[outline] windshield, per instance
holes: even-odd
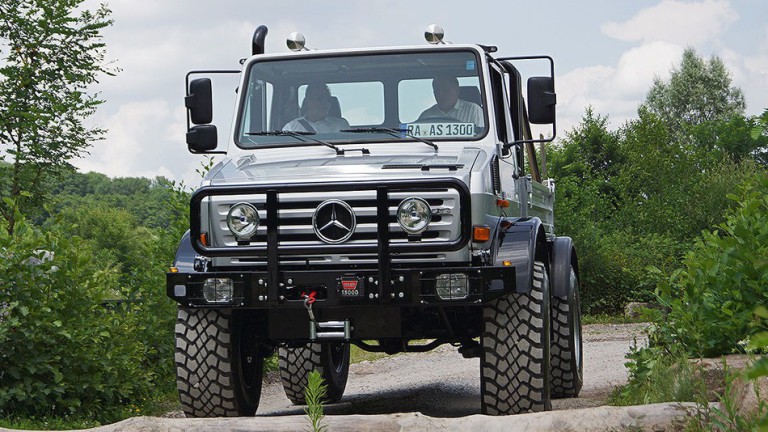
[[[484,135],[487,122],[479,70],[480,62],[475,52],[470,50],[441,50],[437,52],[425,51],[327,57],[282,58],[254,62],[247,72],[247,83],[236,128],[236,143],[243,148],[269,147],[281,145],[338,145],[348,143],[400,141],[421,141],[433,146],[432,141],[476,140]]]

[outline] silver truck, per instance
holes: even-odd
[[[442,29],[431,25],[425,34],[430,45],[308,51],[302,35],[293,33],[287,42],[292,52],[265,54],[266,26],[255,30],[252,53],[237,71],[192,71],[186,76],[187,144],[195,154],[227,153],[227,158],[211,169],[190,200],[190,229],[180,243],[172,269],[167,274],[167,295],[178,303],[175,360],[180,401],[188,417],[253,416],[259,405],[264,359],[277,352],[281,379],[288,399],[302,405],[308,372],[318,370],[328,386],[328,404],[342,400],[348,376],[351,344],[375,353],[425,352],[446,343],[455,346],[463,357],[480,357],[482,414],[503,415],[550,409],[552,398],[577,397],[582,385],[582,349],[577,254],[570,238],[554,235],[554,182],[540,178],[534,144],[553,140],[555,128],[554,62],[547,56],[501,57],[495,46],[444,43]],[[239,73],[235,114],[226,152],[217,150],[218,130],[212,122],[213,102],[211,76],[217,73]],[[546,74],[523,80],[517,63],[544,62]],[[552,125],[549,138],[534,138],[530,125]]]

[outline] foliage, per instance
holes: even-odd
[[[648,301],[654,297],[655,279],[649,277],[646,267],[651,265],[669,273],[677,267],[693,238],[702,230],[721,222],[725,210],[734,203],[725,197],[737,183],[760,169],[749,160],[738,163],[725,159],[717,159],[710,153],[702,151],[693,152],[674,141],[665,125],[655,114],[645,112],[638,120],[629,122],[617,133],[608,132],[606,119],[588,110],[580,126],[568,134],[559,146],[550,148],[551,171],[557,180],[555,209],[557,234],[571,236],[578,248],[583,290],[583,308],[586,313],[617,313],[627,301]],[[597,162],[590,149],[596,148],[616,154]]]
[[[616,388],[609,398],[608,404],[623,406],[647,404],[675,401],[679,402],[688,401],[707,400],[707,387],[702,378],[701,371],[687,360],[687,353],[674,346],[666,347],[656,346],[648,348],[639,348],[635,345],[627,356],[630,361],[626,363],[629,374],[629,384]]]
[[[734,384],[737,379],[744,378],[742,373],[730,373],[726,364],[725,389],[719,400],[719,407],[707,407],[699,410],[698,414],[689,425],[688,430],[707,430],[720,432],[761,431],[767,430],[765,422],[759,418],[765,419],[768,414],[768,407],[764,400],[758,400],[758,406],[753,410],[744,410],[737,398]],[[759,399],[761,396],[758,392],[756,395]]]
[[[305,412],[311,424],[312,432],[322,432],[327,430],[327,426],[322,424],[324,416],[322,403],[327,394],[327,387],[321,375],[318,371],[314,370],[308,374],[308,381],[304,392],[307,405]]]
[[[747,377],[752,380],[765,379],[768,375],[768,355],[764,355],[768,350],[768,309],[764,306],[758,306],[755,311],[756,321],[756,327],[760,330],[750,339],[750,349],[764,353],[754,363],[747,373]],[[768,410],[764,410],[758,423],[761,432],[768,431]]]
[[[0,326],[0,343],[4,348],[0,361],[0,416],[8,418],[91,418],[100,422],[115,421],[136,414],[160,395],[166,395],[174,390],[173,333],[175,306],[164,294],[164,273],[171,261],[179,240],[187,226],[188,194],[177,186],[165,199],[165,207],[173,209],[177,219],[167,229],[150,229],[137,224],[130,213],[104,205],[83,206],[63,212],[47,222],[45,232],[26,223],[19,223],[13,236],[0,234],[0,271],[4,276],[0,281],[0,303],[4,304]],[[34,266],[26,264],[33,255],[38,262],[46,250],[54,258]]]
[[[615,393],[614,402],[639,402],[680,400],[673,390],[679,381],[688,382],[689,356],[715,356],[743,349],[742,341],[749,340],[751,349],[768,349],[768,334],[765,330],[768,310],[761,305],[754,313],[754,305],[768,304],[768,293],[765,289],[768,284],[768,173],[762,172],[755,175],[741,186],[739,196],[729,195],[738,204],[727,212],[724,222],[717,225],[717,230],[705,230],[682,262],[682,266],[669,277],[657,269],[652,269],[659,279],[657,294],[659,302],[668,308],[667,312],[656,311],[649,334],[648,348],[635,349],[628,355],[629,383]],[[756,414],[745,414],[739,410],[731,393],[733,376],[726,373],[725,392],[720,396],[721,408],[700,410],[699,415],[689,426],[689,430],[753,430],[759,425],[764,430],[768,430],[768,406],[761,401]],[[752,368],[747,376],[752,379],[768,375],[768,361],[763,356]],[[700,393],[695,393],[686,399],[705,403],[712,398],[702,398]],[[755,313],[760,320],[755,324]]]
[[[69,161],[84,154],[92,142],[102,138],[104,130],[97,127],[88,127],[83,122],[103,102],[95,95],[88,95],[87,90],[103,74],[112,75],[116,71],[104,62],[105,45],[100,39],[102,30],[111,24],[109,9],[102,5],[94,11],[82,8],[83,0],[62,0],[51,2],[32,0],[1,0],[0,5],[0,47],[5,47],[0,63],[0,130],[0,144],[11,159],[10,175],[1,177],[0,192],[12,200],[0,202],[0,216],[4,219],[7,232],[13,233],[16,222],[16,206],[23,210],[42,202],[47,192],[44,186],[45,181],[71,168]]]
[[[680,343],[693,355],[713,356],[731,352],[739,348],[737,343],[747,338],[755,329],[751,326],[754,305],[768,304],[768,292],[765,288],[768,284],[768,173],[763,173],[741,187],[741,196],[728,195],[739,204],[727,214],[725,222],[718,225],[716,230],[703,232],[701,237],[683,261],[683,266],[669,277],[660,279],[658,290],[659,301],[671,310],[669,314],[660,324],[658,336],[671,342]]]
[[[659,78],[656,78],[641,108],[656,114],[675,133],[681,132],[689,125],[695,126],[711,121],[729,119],[735,116],[743,115],[746,105],[743,93],[740,89],[731,86],[731,77],[723,61],[715,55],[707,61],[697,56],[695,49],[689,48],[684,51],[679,68],[673,69],[669,81],[665,82]]]
[[[154,368],[146,368],[142,363],[151,348],[136,337],[136,329],[142,325],[142,318],[130,303],[118,310],[109,310],[102,303],[116,284],[118,275],[115,269],[91,260],[92,246],[81,240],[48,233],[41,233],[19,221],[16,234],[12,237],[6,234],[0,238],[0,247],[2,251],[0,290],[9,301],[4,307],[0,331],[0,343],[4,347],[0,363],[0,410],[5,413],[52,415],[71,414],[78,411],[87,411],[98,417],[99,407],[122,404],[146,397],[157,377]]]

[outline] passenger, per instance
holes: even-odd
[[[477,127],[484,127],[484,120],[482,108],[478,104],[460,99],[459,98],[459,84],[457,78],[452,76],[441,76],[435,78],[432,83],[434,96],[437,103],[431,107],[427,109],[419,116],[418,121],[422,121],[431,118],[450,118],[455,119],[461,122],[472,123]]]
[[[329,111],[332,103],[332,97],[329,88],[324,84],[310,84],[307,87],[301,110],[302,116],[289,122],[284,126],[283,130],[287,131],[321,133],[333,133],[350,127],[349,123],[344,118],[329,115]]]

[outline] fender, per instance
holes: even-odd
[[[571,237],[556,237],[552,246],[552,254],[550,272],[550,278],[552,285],[552,296],[555,296],[564,298],[568,296],[570,287],[570,268],[572,262],[577,276],[579,272],[577,255]]]
[[[190,232],[188,229],[182,237],[177,249],[174,261],[173,266],[177,268],[180,273],[191,273],[196,272],[194,266],[195,258],[199,255],[194,250],[190,238]]]
[[[533,272],[534,261],[543,261],[548,267],[549,263],[549,255],[547,251],[546,239],[541,220],[535,216],[531,218],[505,218],[501,220],[497,232],[497,247],[494,262],[494,266],[502,266],[504,261],[510,261],[516,270],[516,283],[515,292],[524,293],[531,291],[531,279]]]

